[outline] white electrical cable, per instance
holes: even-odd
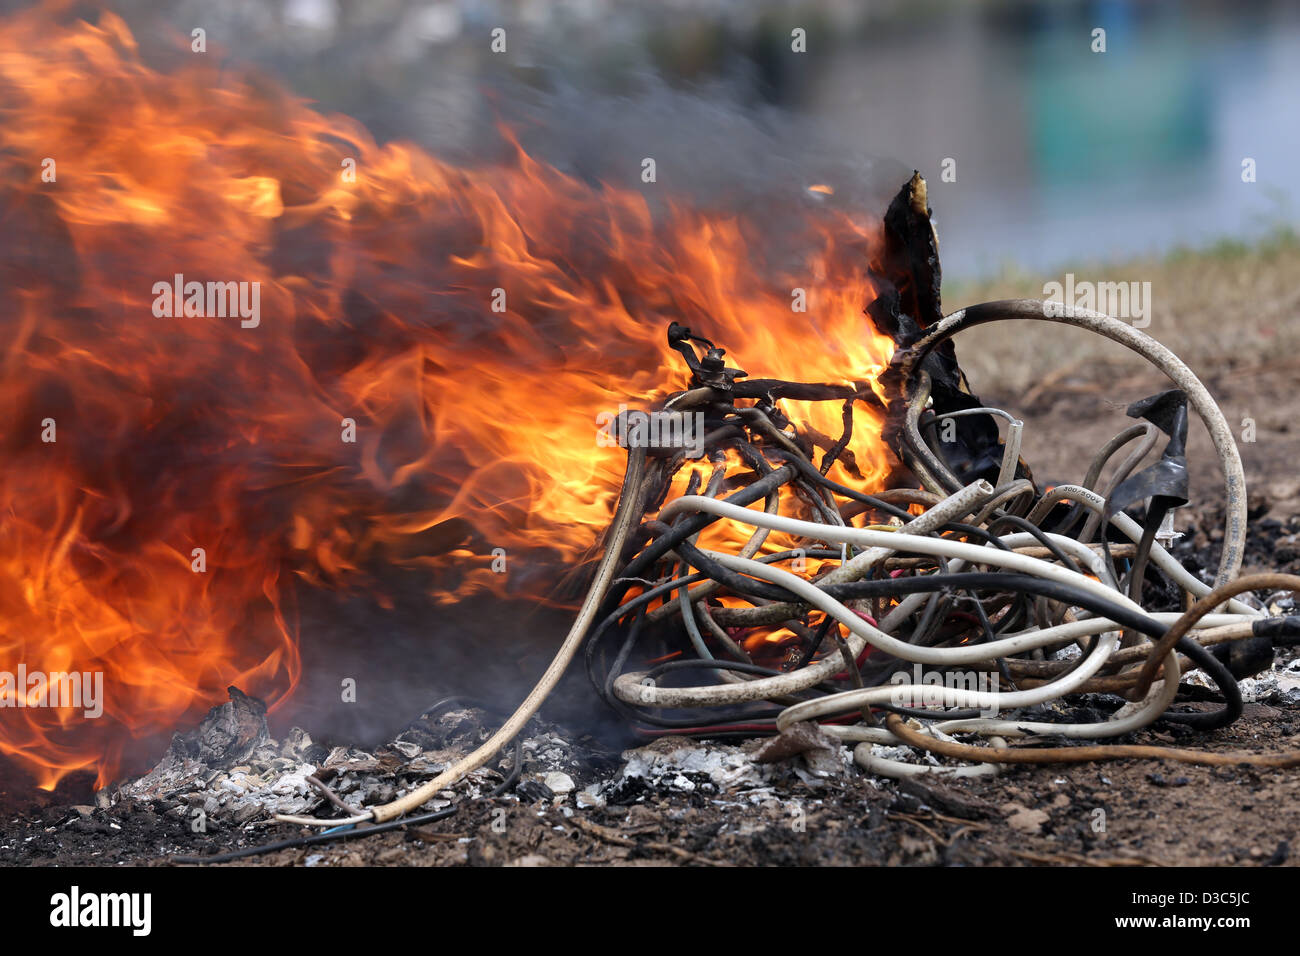
[[[1210,393],[1189,368],[1170,350],[1154,339],[1124,322],[1098,312],[1032,299],[1019,299],[983,303],[950,314],[928,329],[908,351],[909,367],[914,369],[938,345],[960,332],[975,325],[1004,320],[1036,320],[1076,326],[1102,335],[1125,346],[1146,358],[1187,394],[1189,403],[1205,425],[1218,455],[1224,482],[1226,521],[1222,552],[1214,586],[1221,586],[1236,577],[1243,560],[1246,535],[1247,507],[1244,470],[1231,428]]]
[[[1031,706],[1072,692],[1102,668],[1119,643],[1119,632],[1107,631],[1080,664],[1058,679],[1028,690],[1007,692],[969,690],[959,687],[918,684],[896,684],[848,690],[790,706],[778,716],[777,727],[783,730],[791,724],[864,707],[885,704],[906,707],[918,707],[929,704],[930,699],[937,696],[939,706],[999,711]]]
[[[660,515],[673,515],[686,511],[707,512],[741,522],[804,536],[814,533],[823,540],[853,544],[879,552],[876,561],[900,551],[946,558],[959,558],[975,564],[991,564],[1081,588],[1106,600],[1125,604],[1141,613],[1142,608],[1126,596],[1084,575],[1027,555],[1005,552],[985,546],[901,532],[883,532],[853,527],[832,527],[783,516],[761,514],[726,502],[699,496],[683,496],[666,505]],[[819,584],[837,583],[835,571],[820,580]],[[801,578],[800,582],[813,592],[825,596],[816,586]],[[765,574],[777,570],[763,565]],[[796,593],[808,594],[809,590]]]
[[[1004,693],[922,685],[894,685],[850,690],[793,705],[778,715],[777,728],[873,704],[893,703],[905,706],[919,694],[923,699],[939,691],[943,706],[1000,710],[1020,708],[1054,699],[1074,691],[1099,671],[1118,647],[1119,635],[1115,622],[1100,618],[1086,619],[981,644],[954,648],[923,647],[900,641],[875,627],[814,584],[783,569],[729,555],[704,552],[726,568],[780,585],[850,629],[850,650],[856,659],[865,642],[900,659],[946,666],[991,660],[1085,635],[1103,633],[1084,660],[1060,678],[1029,690]],[[842,541],[887,552],[921,553],[971,564],[999,566],[1082,588],[1104,599],[1143,612],[1141,607],[1121,592],[1081,574],[1037,558],[980,545],[895,532],[830,527],[776,515],[766,515],[710,498],[688,495],[671,503],[664,512],[706,511],[733,520],[807,537],[818,529],[822,540]],[[1138,704],[1128,705],[1107,721],[1088,724],[1059,724],[979,718],[951,721],[936,725],[936,730],[1006,735],[1051,734],[1089,739],[1119,735],[1148,724],[1162,714],[1177,692],[1178,659],[1172,651],[1166,662],[1166,677]],[[808,688],[842,667],[842,662],[832,655],[801,672],[756,680],[743,685],[653,688],[653,705],[663,707],[714,706],[761,699],[773,693]],[[630,703],[647,703],[643,672],[629,672],[614,680],[615,695]],[[1071,539],[1055,536],[1052,540],[1077,555],[1096,571],[1101,561],[1094,551]],[[1216,614],[1199,621],[1201,627],[1230,625],[1242,619],[1242,614]],[[1009,545],[1032,540],[1035,536],[1020,531],[1002,539]],[[1151,616],[1171,622],[1181,615],[1165,613]],[[816,668],[816,680],[808,674]]]
[[[1202,597],[1214,590],[1212,586],[1199,580],[1159,543],[1153,541],[1150,546],[1150,561],[1181,587],[1198,597]],[[1055,486],[1045,494],[1027,520],[1036,523],[1048,512],[1053,504],[1063,500],[1076,501],[1095,512],[1103,513],[1106,499],[1081,486],[1067,484]],[[1109,519],[1115,528],[1136,543],[1141,540],[1143,532],[1141,525],[1128,515],[1118,511]],[[1229,608],[1239,613],[1266,617],[1266,613],[1254,608],[1235,598],[1226,603]]]
[[[979,718],[949,720],[934,725],[936,730],[946,733],[970,732],[1008,736],[1055,735],[1081,739],[1098,739],[1120,736],[1149,725],[1165,712],[1177,694],[1180,669],[1176,653],[1171,651],[1165,660],[1165,678],[1153,682],[1144,701],[1126,704],[1108,720],[1095,723],[1065,724],[1037,721],[1014,721]]]

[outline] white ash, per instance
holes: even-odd
[[[629,799],[643,799],[646,792],[699,794],[711,797],[738,791],[761,791],[770,793],[775,786],[801,782],[811,787],[822,786],[828,773],[826,762],[818,759],[822,754],[802,754],[774,763],[757,763],[753,754],[763,742],[755,741],[739,746],[674,737],[665,737],[623,753],[624,765],[610,780],[583,790],[578,797],[579,806],[602,806],[610,802],[625,802]],[[831,755],[837,771],[844,772],[851,764],[851,751],[837,742]]]
[[[349,747],[322,748],[304,731],[294,727],[279,742],[268,734],[264,705],[232,688],[230,701],[212,709],[195,730],[175,736],[160,762],[141,778],[126,783],[110,794],[104,790],[96,797],[114,803],[125,800],[161,803],[163,811],[190,819],[202,814],[209,825],[240,825],[268,821],[276,814],[338,815],[336,810],[305,779],[311,775],[323,780],[342,801],[357,812],[396,799],[446,769],[454,759],[486,738],[489,732],[475,715],[465,710],[444,712],[435,718],[421,718],[391,742],[372,753]],[[495,770],[479,769],[457,786],[457,793],[473,797],[494,789],[503,779]],[[430,810],[449,806],[453,793],[446,791],[425,804]],[[454,739],[457,746],[430,746]]]
[[[543,779],[543,784],[556,795],[567,795],[575,789],[574,781],[568,774],[558,771],[553,771],[546,774]]]
[[[312,755],[319,750],[305,732],[295,729],[279,742],[270,737],[266,726],[264,705],[232,688],[230,701],[213,708],[196,729],[186,734],[176,734],[160,762],[147,775],[123,785],[108,798],[113,802],[124,799],[161,802],[178,815],[195,818],[200,810],[208,820],[229,820],[239,825],[267,813],[298,813],[320,802],[304,778],[317,770]]]
[[[656,791],[695,791],[707,779],[713,786],[715,792],[761,786],[769,780],[774,772],[774,766],[755,763],[743,749],[737,746],[687,741],[675,738],[662,738],[645,746],[623,752],[625,766],[605,789],[606,794],[633,780],[641,781]]]
[[[940,762],[933,753],[926,751],[919,751],[905,745],[892,746],[879,744],[872,744],[871,751],[873,756],[902,763],[915,763],[919,761],[932,766],[940,766]]]
[[[1300,704],[1300,657],[1289,660],[1275,660],[1269,669],[1251,678],[1244,678],[1238,681],[1243,703]],[[1184,676],[1183,681],[1188,684],[1217,691],[1215,682],[1198,669]]]
[[[1249,703],[1280,703],[1295,704],[1300,703],[1300,672],[1273,669],[1254,678],[1246,678],[1239,682],[1243,701]]]
[[[580,753],[572,741],[554,732],[546,732],[525,739],[522,744],[526,764],[544,778],[549,773],[559,773],[574,778],[582,777],[587,770],[589,761],[585,753]]]

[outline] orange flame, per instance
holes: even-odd
[[[680,358],[665,347],[665,325],[674,319],[731,348],[750,374],[807,381],[874,382],[894,347],[862,317],[873,294],[868,259],[878,228],[816,202],[780,226],[811,251],[802,263],[765,264],[759,223],[674,204],[654,215],[640,192],[584,184],[515,150],[510,162],[470,169],[454,167],[407,143],[377,144],[356,121],[322,114],[264,82],[234,81],[200,65],[163,75],[143,64],[126,24],[107,12],[94,24],[30,12],[0,24],[0,211],[19,243],[0,248],[0,283],[11,292],[0,347],[0,671],[102,671],[106,714],[92,722],[77,708],[0,708],[0,751],[19,759],[47,789],[75,768],[96,768],[101,784],[117,771],[123,741],[176,726],[223,699],[229,683],[279,704],[290,695],[301,671],[297,640],[280,607],[290,580],[317,587],[376,586],[375,569],[394,564],[424,566],[443,602],[516,579],[491,572],[492,549],[507,548],[511,561],[579,559],[600,539],[618,489],[625,455],[597,443],[597,415],[625,403],[644,406],[685,383]],[[261,319],[251,328],[233,316],[155,314],[176,274],[188,281],[258,284]],[[890,466],[875,423],[861,405],[852,444],[858,475],[837,464],[830,477],[870,491]],[[784,403],[785,414],[834,438],[840,434],[839,403]],[[743,542],[749,531],[718,525],[712,545]],[[806,312],[792,309],[796,289],[804,290]]]

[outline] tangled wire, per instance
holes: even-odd
[[[693,368],[693,387],[670,398],[664,408],[704,412],[713,471],[706,484],[695,471],[684,495],[661,504],[684,452],[653,460],[630,493],[645,519],[634,536],[646,542],[617,572],[585,649],[589,677],[603,698],[648,734],[711,736],[775,734],[806,720],[855,747],[856,763],[883,776],[996,773],[1001,763],[1073,761],[1150,756],[1200,763],[1299,764],[1300,755],[1256,756],[1122,745],[1045,747],[1010,746],[1007,739],[1050,737],[1069,742],[1119,737],[1159,721],[1205,730],[1227,726],[1243,713],[1238,680],[1270,665],[1274,647],[1300,638],[1300,618],[1276,618],[1236,597],[1250,591],[1294,591],[1300,578],[1271,573],[1233,579],[1241,564],[1245,501],[1240,461],[1223,416],[1202,385],[1171,352],[1121,322],[1079,309],[1046,316],[1041,301],[984,304],[949,317],[895,355],[892,372],[901,400],[890,412],[895,446],[923,487],[864,494],[825,477],[851,437],[853,403],[878,401],[868,390],[793,383],[747,383],[755,404],[738,408],[737,370],[726,369],[711,342],[702,361],[687,345],[689,332],[674,328],[669,337]],[[947,338],[972,325],[1004,318],[1044,318],[1088,328],[1132,347],[1167,373],[1177,387],[1129,408],[1144,420],[1102,446],[1081,483],[1039,491],[1019,460],[1021,422],[1003,410],[978,405],[941,413],[932,408],[929,357]],[[1158,540],[1170,508],[1186,502],[1185,440],[1188,402],[1201,415],[1221,456],[1228,519],[1216,588],[1196,579]],[[1008,422],[994,484],[980,478],[963,484],[944,452],[961,442],[939,437],[944,420],[978,416]],[[844,401],[844,434],[817,459],[813,442],[780,414],[778,399],[796,396],[803,401]],[[1107,719],[1065,723],[1045,706],[1071,694],[1108,694],[1116,706]],[[1180,675],[1199,669],[1215,686],[1223,703],[1213,712],[1174,710]],[[701,547],[698,539],[719,521],[745,528],[750,536],[736,552]],[[1147,610],[1142,604],[1145,590],[1197,598],[1186,610]],[[902,744],[967,763],[911,763],[880,751]],[[647,643],[667,652],[651,666],[626,669]],[[1164,431],[1170,442],[1156,465],[1136,471]],[[1100,477],[1119,450],[1138,442],[1101,488]],[[994,746],[961,743],[954,735],[986,737]],[[1140,520],[1122,510],[1146,502]]]
[[[1027,300],[987,303],[953,314],[901,343],[886,376],[893,399],[886,405],[869,386],[753,380],[725,364],[723,350],[673,324],[668,336],[691,370],[690,387],[669,397],[662,411],[702,415],[709,477],[692,467],[683,494],[666,501],[688,449],[631,443],[619,503],[575,623],[535,688],[492,738],[424,785],[387,804],[341,819],[281,816],[283,822],[334,827],[394,821],[490,760],[515,738],[550,693],[584,641],[587,673],[600,696],[645,733],[720,737],[777,734],[806,721],[855,746],[855,762],[879,775],[996,773],[1001,765],[1150,757],[1204,764],[1300,765],[1300,753],[1241,754],[1087,741],[1115,739],[1160,721],[1206,731],[1227,726],[1243,713],[1238,680],[1271,665],[1275,647],[1300,642],[1300,617],[1270,616],[1271,597],[1241,600],[1248,592],[1300,590],[1300,577],[1273,573],[1238,577],[1247,527],[1244,475],[1230,429],[1209,393],[1179,359],[1153,339],[1106,315]],[[1010,319],[1055,321],[1102,334],[1143,355],[1177,387],[1129,407],[1138,422],[1102,446],[1080,483],[1040,491],[1019,457],[1021,422],[953,390],[955,358],[944,364],[944,343],[973,324]],[[1188,499],[1184,454],[1189,405],[1204,422],[1221,462],[1226,516],[1221,559],[1213,586],[1197,579],[1167,549],[1167,515]],[[851,441],[855,406],[865,403],[885,413],[887,439],[920,486],[864,494],[826,476]],[[843,433],[836,442],[795,425],[779,408],[785,400],[842,402]],[[1174,709],[1181,675],[1200,670],[1216,688],[1222,705],[1210,712]],[[1115,704],[1105,719],[1072,722],[1060,699],[1089,692]],[[1148,594],[1185,597],[1190,606],[1148,610]],[[1163,434],[1169,439],[1158,462],[1137,470]],[[1137,443],[1102,485],[1102,474],[1121,448]],[[932,755],[925,764],[902,759],[901,745]],[[744,544],[727,550],[701,545],[708,535]],[[716,534],[720,528],[749,529],[738,538]]]

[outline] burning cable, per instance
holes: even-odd
[[[687,458],[680,448],[647,460],[645,448],[634,447],[607,547],[579,617],[552,665],[519,711],[484,746],[411,795],[342,822],[391,821],[491,758],[533,714],[585,637],[588,674],[608,704],[654,732],[707,735],[783,733],[802,721],[821,721],[822,730],[856,746],[856,763],[884,776],[989,773],[1003,763],[1151,757],[1212,764],[1300,765],[1300,755],[1209,755],[1182,749],[1112,745],[1043,749],[1009,748],[1007,738],[1042,735],[1081,740],[1114,739],[1160,720],[1223,727],[1242,713],[1236,673],[1212,650],[1245,640],[1290,643],[1300,632],[1296,619],[1272,618],[1235,598],[1250,589],[1300,589],[1300,577],[1256,575],[1211,588],[1186,571],[1152,533],[1168,506],[1150,506],[1143,524],[1112,505],[1134,479],[1149,491],[1170,490],[1132,472],[1142,456],[1129,456],[1103,497],[1092,490],[1108,458],[1135,437],[1148,452],[1155,425],[1130,428],[1105,445],[1081,485],[1042,491],[1020,474],[1018,421],[1000,410],[978,405],[970,414],[1004,418],[1012,425],[995,468],[999,486],[980,479],[961,485],[938,443],[922,437],[936,422],[971,416],[934,410],[924,359],[948,336],[981,320],[1034,317],[1037,303],[1001,303],[974,307],[943,321],[894,359],[904,378],[900,452],[929,490],[902,495],[920,514],[829,479],[826,472],[851,435],[854,402],[875,403],[875,395],[818,385],[765,382],[760,390],[738,388],[745,373],[725,366],[722,350],[674,325],[668,336],[693,371],[690,387],[670,397],[664,408],[696,408],[706,418],[708,479],[693,465],[682,496],[661,503]],[[1067,312],[1062,318],[1123,342],[1153,361],[1184,391],[1161,399],[1176,410],[1184,392],[1206,423],[1220,453],[1228,499],[1229,527],[1218,579],[1231,578],[1240,562],[1241,465],[1222,415],[1194,375],[1166,350],[1106,316]],[[780,411],[776,393],[845,403],[844,436],[815,461],[813,441]],[[1125,693],[1130,699],[1104,722],[1068,723],[999,716],[1088,691]],[[1012,689],[974,689],[906,679],[902,663],[942,669],[979,665],[1005,677]],[[1182,672],[1203,670],[1222,692],[1226,706],[1212,715],[1171,712]],[[1148,564],[1200,600],[1184,613],[1146,610],[1138,586]],[[974,765],[918,766],[873,752],[874,745],[901,745],[969,761]],[[700,542],[727,524],[753,529],[735,554]],[[671,649],[672,660],[640,669],[627,664],[648,640]],[[1180,451],[1186,413],[1175,414],[1171,448]],[[679,686],[670,681],[693,671],[713,681]],[[983,735],[993,746],[961,744],[953,734]],[[282,816],[286,822],[338,825],[340,821]],[[1109,529],[1133,544],[1111,546]],[[1105,532],[1097,545],[1088,541],[1096,524]],[[887,711],[885,726],[876,725],[872,710]],[[1080,652],[1072,659],[1058,653],[1073,645]],[[622,637],[612,659],[606,643]],[[689,343],[707,348],[701,360]]]
[[[667,343],[684,358],[691,380],[662,404],[665,412],[699,415],[702,447],[632,445],[618,510],[583,608],[552,665],[517,713],[485,745],[412,794],[350,819],[388,821],[414,808],[501,749],[534,713],[584,639],[586,671],[599,696],[643,733],[706,736],[780,735],[807,721],[855,747],[857,765],[882,776],[995,774],[1002,764],[1144,757],[1210,764],[1300,765],[1300,755],[1209,755],[1190,750],[1108,744],[1045,749],[1009,746],[1008,739],[1045,735],[1076,741],[1113,739],[1161,721],[1208,729],[1227,726],[1243,713],[1237,680],[1269,665],[1275,648],[1300,640],[1300,617],[1274,617],[1238,597],[1255,588],[1300,589],[1300,578],[1282,574],[1238,578],[1245,533],[1244,475],[1235,443],[1219,408],[1193,373],[1160,343],[1108,316],[1025,300],[987,303],[939,317],[937,260],[921,178],[914,177],[886,215],[886,266],[894,256],[892,286],[866,310],[898,346],[879,382],[842,384],[753,379],[725,362],[726,350],[673,322]],[[1142,355],[1169,377],[1177,388],[1131,404],[1128,414],[1142,420],[1104,443],[1079,484],[1040,489],[1020,455],[1022,422],[970,394],[949,339],[984,321],[1045,319],[1101,334]],[[1213,587],[1197,579],[1165,548],[1166,515],[1188,500],[1185,449],[1189,405],[1213,439],[1224,480],[1226,523],[1222,556]],[[830,476],[851,473],[854,417],[859,406],[884,423],[884,436],[902,462],[889,488],[873,495]],[[1029,710],[1083,692],[1127,698],[1101,722],[1055,722]],[[1215,713],[1172,710],[1183,672],[1202,670],[1225,702]],[[1156,572],[1196,601],[1185,611],[1143,607],[1143,581]],[[833,440],[786,411],[841,402],[842,435]],[[921,766],[874,748],[909,747],[967,763]],[[1137,441],[1099,493],[1102,473],[1118,451]],[[1164,434],[1168,441],[1157,463],[1139,468]],[[987,746],[958,741],[954,734],[986,738]],[[280,818],[332,826],[339,821]]]
[[[1153,537],[1163,509],[1152,506],[1143,526],[1086,487],[1064,486],[1040,495],[1030,480],[1014,477],[1020,430],[1010,429],[998,470],[998,489],[983,480],[958,488],[954,472],[916,426],[962,416],[921,407],[931,397],[922,362],[948,335],[977,322],[1041,315],[1039,303],[998,303],[976,307],[946,319],[896,358],[895,366],[922,383],[907,392],[902,456],[933,492],[950,493],[902,527],[851,527],[843,521],[849,502],[834,501],[840,490],[814,479],[802,488],[806,501],[823,494],[835,517],[827,521],[817,508],[805,519],[744,507],[759,497],[750,490],[729,500],[690,494],[668,503],[644,528],[657,538],[624,569],[621,580],[652,585],[608,614],[589,643],[589,660],[607,630],[622,630],[626,640],[604,680],[596,683],[613,705],[665,731],[700,718],[664,718],[661,711],[782,702],[780,712],[732,712],[707,728],[715,734],[731,724],[785,731],[799,721],[831,718],[872,707],[895,711],[887,725],[826,723],[823,729],[843,740],[862,742],[854,755],[860,765],[888,776],[921,772],[970,773],[975,769],[914,767],[871,754],[870,744],[913,743],[896,732],[901,717],[948,718],[930,729],[940,742],[953,732],[984,734],[1000,745],[985,753],[1006,754],[1003,737],[1046,734],[1084,739],[1116,737],[1162,719],[1207,727],[1227,725],[1242,712],[1235,677],[1197,638],[1213,636],[1215,643],[1257,638],[1264,620],[1290,641],[1297,622],[1272,620],[1232,597],[1257,587],[1295,588],[1300,579],[1282,575],[1247,578],[1215,590],[1192,577]],[[823,617],[796,667],[785,673],[708,658],[719,683],[691,686],[661,686],[658,681],[670,668],[622,671],[643,626],[681,616],[692,647],[700,648],[693,612],[722,632],[720,621],[747,628],[785,624],[808,633],[813,613]],[[1233,575],[1240,563],[1241,466],[1223,416],[1194,375],[1168,351],[1105,315],[1066,312],[1058,318],[1120,340],[1153,361],[1186,391],[1217,443],[1228,493],[1229,529],[1219,579]],[[927,686],[883,681],[890,668],[875,665],[869,681],[860,664],[885,658],[941,667],[995,663],[1008,678],[1021,673],[1024,653],[1057,649],[1080,641],[1077,661],[1043,662],[1050,678],[1011,692],[943,689],[934,707],[898,706],[926,696]],[[755,528],[757,535],[785,534],[796,540],[863,549],[837,563],[833,546],[812,551],[828,562],[811,579],[774,566],[806,552],[785,550],[758,558],[699,549],[691,541],[718,518]],[[1127,688],[1132,701],[1107,721],[1087,725],[994,719],[969,712],[1018,710],[1078,692]],[[1108,540],[1088,546],[1088,523],[1076,539],[1060,532],[1078,524],[1074,514],[1053,530],[1048,521],[1059,502],[1075,501],[1134,542],[1129,574],[1122,587]],[[737,409],[737,420],[758,426],[748,439],[786,465],[763,478],[770,487],[825,473],[798,457],[797,433],[777,443],[767,420]],[[1147,560],[1201,600],[1184,615],[1145,612],[1137,600]],[[1228,705],[1215,715],[1169,713],[1183,668],[1204,669],[1220,688]],[[937,640],[937,602],[959,591],[972,596],[979,625],[959,626]],[[1052,602],[1038,626],[1012,631],[1027,596]],[[1110,441],[1084,483],[1094,484],[1106,460],[1124,443],[1155,430],[1139,426]],[[835,631],[858,673],[843,674],[841,655],[832,648],[818,658],[828,629]],[[861,604],[884,599],[895,601],[881,628]],[[1236,756],[1242,762],[1289,767],[1299,756]],[[752,606],[710,608],[708,602],[719,590]],[[873,576],[897,555],[923,556],[885,576]],[[1121,647],[1125,629],[1144,634],[1145,648]],[[992,591],[1000,607],[988,615],[978,593]],[[1007,413],[981,406],[969,412],[1018,422]],[[1137,455],[1111,484],[1112,494],[1140,459]],[[1171,750],[1169,758],[1196,762],[1196,753]],[[1135,748],[1128,755],[1161,756],[1160,748]],[[942,751],[967,755],[973,748],[961,745]],[[668,575],[645,573],[657,563]],[[1152,688],[1151,679],[1162,668],[1163,680]],[[995,534],[1004,523],[1017,531]],[[1036,544],[1044,554],[1023,553]],[[791,703],[789,696],[817,694]],[[1209,613],[1227,603],[1228,613]]]

